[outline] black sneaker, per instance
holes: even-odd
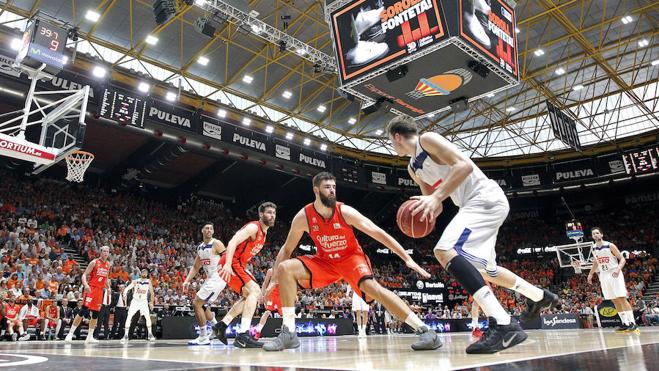
[[[233,344],[239,348],[262,348],[264,344],[253,339],[248,331],[243,333],[239,333],[236,337]]]
[[[510,325],[498,325],[494,319],[490,318],[489,321],[489,328],[478,341],[471,344],[466,348],[466,354],[491,354],[511,347],[521,343],[529,337],[522,329],[518,323],[512,319]]]
[[[213,327],[213,335],[224,344],[228,346],[228,343],[226,335],[227,326],[224,322],[220,321],[215,325]]]
[[[537,302],[527,298],[526,306],[526,310],[521,314],[520,318],[523,323],[527,323],[535,319],[539,318],[541,311],[550,308],[555,307],[559,302],[559,296],[546,289],[543,289],[544,294],[542,299]]]
[[[617,333],[625,333],[629,330],[630,326],[626,324],[622,324],[622,325],[618,327],[615,331]]]
[[[629,326],[628,324],[627,330],[624,332],[629,333],[633,333],[640,334],[640,330],[636,324],[630,324]]]

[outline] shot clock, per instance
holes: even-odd
[[[66,60],[65,49],[68,36],[66,29],[58,26],[53,23],[43,19],[37,18],[32,18],[28,23],[23,36],[23,44],[16,58],[16,63],[36,67],[42,64],[46,64],[48,72],[59,72],[63,67]]]

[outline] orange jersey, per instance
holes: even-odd
[[[107,281],[110,269],[109,262],[104,262],[99,259],[95,260],[94,268],[93,268],[88,281],[89,285],[93,287],[101,287],[101,288],[105,286]]]
[[[317,249],[316,257],[331,260],[342,259],[357,253],[364,254],[356,238],[352,227],[344,219],[341,212],[341,207],[342,203],[337,202],[332,217],[328,219],[323,218],[314,208],[313,203],[309,204],[304,208],[309,228],[309,234]]]
[[[58,308],[56,305],[52,304],[47,307],[47,309],[48,317],[53,318],[58,318]]]
[[[20,306],[16,304],[5,304],[5,317],[8,319],[16,319],[18,316],[20,310]]]
[[[242,243],[236,248],[236,252],[233,258],[233,263],[237,262],[244,267],[254,256],[260,252],[264,245],[267,233],[261,227],[261,223],[257,221],[253,221],[246,224],[241,228],[244,228],[251,224],[257,224],[257,231],[256,235],[254,239],[247,240]]]

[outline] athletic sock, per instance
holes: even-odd
[[[212,326],[217,324],[218,322],[215,317],[214,315],[212,319],[210,322]]]
[[[291,332],[295,332],[295,307],[283,307],[282,309],[283,323],[282,321],[283,326],[286,326]]]
[[[627,325],[629,324],[627,320],[627,313],[622,311],[619,311],[618,314],[620,318],[623,325]]]
[[[626,312],[627,319],[629,323],[633,325],[636,324],[635,319],[633,313],[633,311],[626,311],[625,314]]]
[[[425,326],[424,322],[414,313],[412,311],[407,317],[405,320],[405,323],[412,327],[415,331],[419,330],[420,328]]]
[[[509,325],[511,321],[511,317],[504,309],[498,301],[494,294],[488,286],[484,286],[476,292],[473,296],[476,301],[485,314],[489,317],[493,317],[496,321],[498,325]]]
[[[263,330],[264,324],[263,326],[260,322],[256,327],[256,331],[259,332],[261,332],[262,328]]]
[[[542,300],[544,296],[544,291],[541,289],[531,284],[522,278],[518,276],[514,285],[511,289],[522,294],[523,295],[528,298],[535,302],[538,302]]]
[[[75,332],[78,326],[72,324],[70,328],[70,330],[68,334],[67,333],[67,337],[69,335],[73,336],[73,335]]]
[[[244,333],[249,331],[251,326],[251,318],[248,318],[244,316],[241,317],[240,333]]]
[[[199,337],[203,337],[202,338],[207,336],[207,333],[206,326],[200,326],[199,329]]]
[[[223,317],[222,322],[228,326],[234,318],[233,316],[228,313]]]
[[[90,339],[94,337],[93,336],[94,329],[88,329],[88,333],[87,334],[86,339]]]

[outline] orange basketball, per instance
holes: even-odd
[[[416,216],[412,216],[412,211],[418,200],[408,200],[401,205],[397,213],[396,221],[402,232],[406,235],[413,238],[421,238],[426,236],[431,233],[435,226],[435,220],[429,221],[428,218],[424,221],[420,220],[422,214],[418,213]]]

